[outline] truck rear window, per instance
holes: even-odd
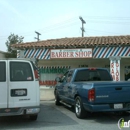
[[[6,80],[6,66],[5,62],[0,62],[0,82],[5,82]]]
[[[10,62],[10,81],[32,81],[33,79],[33,75],[31,67],[29,63],[23,62]]]
[[[109,75],[108,71],[99,69],[93,70],[85,69],[87,70],[79,70],[77,73],[74,81],[112,81],[110,74]]]

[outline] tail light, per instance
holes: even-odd
[[[35,80],[39,80],[38,70],[34,63],[31,61],[31,63],[33,67],[35,78]]]
[[[89,70],[96,70],[96,68],[89,68]]]
[[[37,69],[35,70],[34,71],[36,81],[37,79],[38,81],[38,77],[39,78]]]
[[[95,100],[95,89],[90,89],[88,92],[88,101],[92,102],[93,101]]]

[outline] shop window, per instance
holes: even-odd
[[[105,67],[110,73],[110,65],[105,65]]]
[[[125,81],[126,81],[130,80],[130,66],[125,66]]]
[[[79,65],[78,67],[82,68],[83,67],[88,67],[88,65]]]

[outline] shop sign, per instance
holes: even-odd
[[[64,73],[70,68],[64,68],[66,67],[60,68],[62,67],[58,68],[60,67],[56,68],[54,67],[50,68],[49,67],[45,68],[39,68],[39,72],[40,74],[47,73]]]
[[[120,81],[120,60],[113,60],[115,61],[111,60],[110,67],[110,71],[114,81]]]
[[[57,58],[92,58],[92,48],[88,48],[84,49],[52,49],[50,52],[50,58],[54,59]]]

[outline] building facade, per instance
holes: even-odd
[[[6,52],[0,51],[0,58],[5,58]]]
[[[111,73],[113,78],[113,80],[117,81],[124,80],[128,80],[130,77],[130,37],[129,35],[127,36],[111,36],[97,37],[69,38],[55,39],[36,42],[32,42],[20,44],[16,44],[12,46],[13,48],[18,50],[18,58],[34,58],[38,59],[38,64],[40,79],[40,84],[42,85],[49,86],[53,86],[56,84],[55,79],[55,77],[61,75],[66,72],[69,68],[84,67],[104,67],[108,69]]]

